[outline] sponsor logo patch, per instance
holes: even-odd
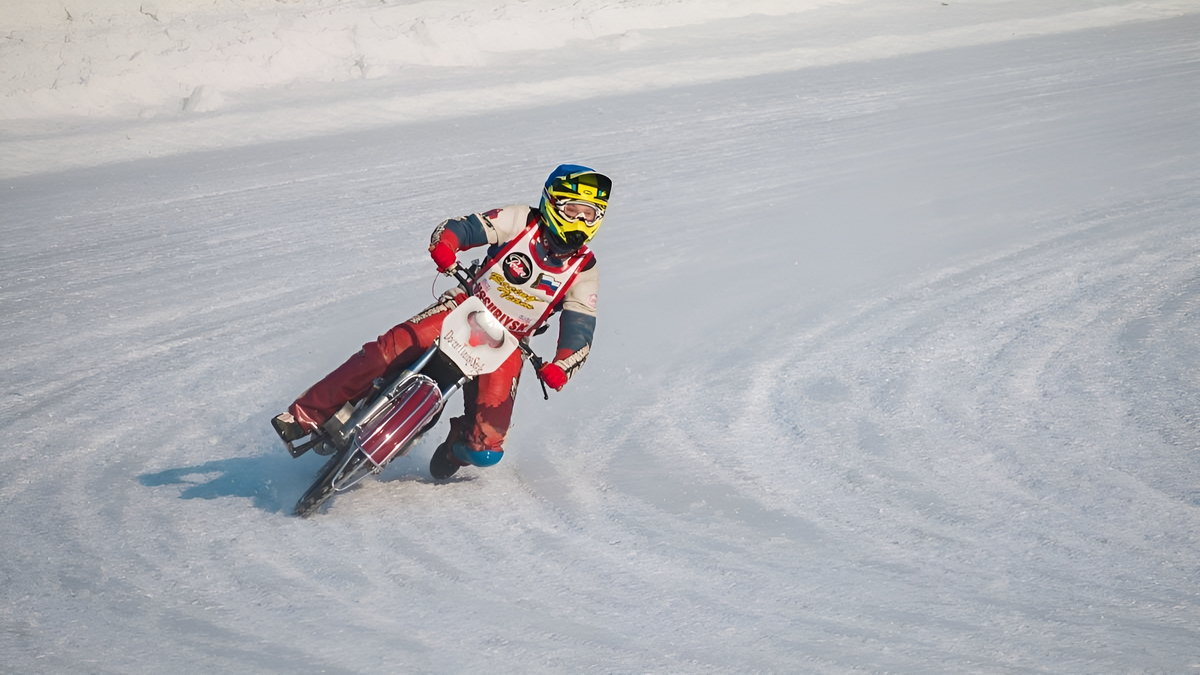
[[[532,273],[532,262],[528,256],[519,252],[512,252],[505,257],[502,264],[502,269],[507,280],[511,283],[518,285],[523,285],[530,280]]]
[[[535,309],[534,303],[546,303],[547,301],[529,293],[508,283],[498,274],[493,272],[489,276],[489,280],[496,283],[495,290],[502,299],[529,310]],[[485,296],[489,287],[483,285],[477,293],[481,297]]]
[[[453,329],[448,329],[445,333],[443,337],[444,342],[457,353],[467,367],[477,373],[482,371],[485,365],[483,360],[477,356],[473,354],[468,344],[464,344],[455,334]]]

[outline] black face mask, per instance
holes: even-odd
[[[575,254],[586,241],[586,234],[576,231],[568,232],[565,239],[559,236],[552,230],[544,224],[540,228],[541,238],[549,253],[558,258],[568,258]]]

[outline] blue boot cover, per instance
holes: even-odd
[[[459,460],[475,466],[484,467],[489,467],[494,465],[502,459],[503,455],[503,451],[494,451],[488,450],[478,451],[470,450],[463,441],[456,441],[452,447],[453,453]]]

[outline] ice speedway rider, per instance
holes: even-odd
[[[444,221],[433,230],[429,252],[441,273],[453,268],[458,252],[488,244],[475,293],[493,314],[519,339],[534,335],[555,312],[561,311],[556,356],[537,373],[548,386],[560,391],[588,357],[595,327],[598,286],[597,261],[586,245],[598,231],[610,198],[611,179],[587,167],[567,164],[558,166],[546,180],[539,208],[515,205]],[[392,378],[424,352],[439,335],[444,317],[467,297],[458,286],[441,297],[437,303],[380,336],[302,394],[287,410],[271,420],[283,442],[292,442],[320,430],[323,424],[347,402],[353,403],[367,394],[376,378]],[[462,465],[493,466],[501,459],[524,356],[518,349],[496,371],[479,376],[464,387],[464,415],[451,419],[449,435],[432,456],[429,470],[434,479],[450,478]]]

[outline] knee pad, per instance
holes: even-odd
[[[469,449],[465,443],[461,440],[455,442],[452,446],[452,450],[455,456],[461,461],[471,465],[482,467],[489,467],[494,465],[502,459],[503,455],[503,450],[499,451],[487,450],[477,451]]]

